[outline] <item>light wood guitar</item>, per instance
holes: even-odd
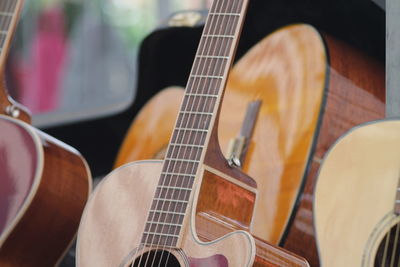
[[[231,158],[230,145],[234,140],[240,140],[242,129],[246,124],[245,114],[249,103],[256,101],[261,101],[261,107],[256,115],[253,133],[245,148],[246,157],[241,162],[241,169],[256,180],[259,190],[251,232],[257,236],[275,244],[280,241],[298,195],[311,151],[327,76],[326,69],[327,55],[320,35],[312,26],[301,24],[282,28],[263,39],[237,62],[230,73],[219,120],[218,137],[221,148],[226,158]],[[170,88],[159,93],[144,106],[133,122],[125,138],[116,161],[116,167],[135,160],[163,158],[184,93],[179,88]],[[236,227],[242,226],[242,222],[235,222]]]
[[[243,56],[234,67],[229,77],[219,120],[218,136],[220,144],[226,158],[231,158],[229,143],[240,134],[248,103],[257,100],[261,100],[261,107],[255,122],[255,126],[242,167],[243,171],[255,179],[258,185],[258,195],[251,227],[246,229],[256,236],[273,243],[284,245],[287,249],[307,258],[312,266],[318,266],[319,262],[313,232],[312,198],[315,175],[324,154],[337,138],[352,127],[360,123],[384,117],[384,72],[382,67],[371,59],[345,44],[327,35],[322,36],[311,26],[298,24],[285,27],[271,34],[261,41]],[[161,92],[148,102],[133,121],[118,155],[116,166],[136,160],[163,157],[183,95],[182,91],[176,88],[171,88]],[[232,225],[237,229],[243,229],[244,222],[230,218],[228,214],[222,215],[199,206],[197,220],[203,220],[205,216]]]
[[[0,234],[0,266],[53,266],[58,263],[75,237],[81,215],[91,188],[91,176],[86,162],[76,150],[36,129],[28,124],[30,120],[29,112],[10,98],[7,94],[4,81],[0,86]],[[5,61],[14,30],[17,24],[23,1],[19,0],[0,0],[0,77],[3,82],[3,77]]]
[[[326,156],[321,166],[317,180],[314,203],[314,212],[317,242],[322,266],[358,266],[373,267],[400,266],[400,124],[400,120],[387,120],[369,123],[355,128],[348,132],[334,145]]]
[[[166,156],[163,162],[151,161],[130,163],[114,171],[99,184],[86,206],[79,230],[77,248],[77,266],[254,266],[309,266],[305,260],[253,238],[247,231],[231,229],[229,224],[216,224],[206,216],[202,222],[202,237],[211,241],[205,242],[199,240],[194,219],[198,205],[214,211],[218,202],[233,220],[241,221],[246,228],[251,224],[257,191],[255,182],[239,170],[228,165],[220,152],[217,137],[217,122],[224,89],[247,5],[247,0],[224,1],[216,0],[211,8],[201,40],[172,136],[166,150]]]

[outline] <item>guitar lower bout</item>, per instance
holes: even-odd
[[[255,243],[253,237],[245,231],[237,231],[229,233],[211,242],[204,242],[199,240],[194,229],[194,209],[189,205],[189,216],[185,216],[181,233],[176,247],[172,248],[163,243],[161,238],[152,236],[143,242],[143,235],[146,224],[146,216],[152,208],[152,200],[156,190],[162,165],[160,161],[143,161],[124,165],[113,172],[100,183],[90,198],[83,215],[78,233],[77,254],[76,260],[77,266],[128,266],[134,262],[134,266],[147,266],[140,260],[144,258],[162,261],[165,254],[170,255],[171,264],[178,262],[180,266],[252,266],[255,258]],[[143,247],[146,249],[135,249]]]

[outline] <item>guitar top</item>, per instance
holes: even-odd
[[[399,266],[400,262],[400,126],[400,120],[383,120],[369,123],[353,128],[335,143],[327,154],[323,162],[318,175],[315,193],[314,208],[316,236],[320,255],[320,261],[323,266],[363,266],[367,267],[380,266]]]

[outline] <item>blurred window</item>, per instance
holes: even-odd
[[[169,17],[173,12],[191,9],[206,9],[210,0],[26,0],[24,9],[10,56],[8,67],[8,77],[10,92],[17,101],[28,107],[33,114],[33,125],[46,127],[84,119],[105,116],[122,110],[131,104],[135,96],[138,48],[143,38]]]

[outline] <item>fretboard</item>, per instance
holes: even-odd
[[[4,46],[5,48],[7,38],[10,34],[10,28],[16,12],[18,0],[1,0],[0,3],[0,50],[1,54],[3,54]]]
[[[243,22],[248,0],[215,0],[210,10],[203,32],[185,91],[183,100],[162,168],[162,172],[142,239],[142,244],[149,246],[164,246],[175,247],[178,241],[183,221],[186,215],[192,190],[195,184],[195,177],[205,152],[205,147],[214,123],[215,117],[221,101],[229,70],[231,65]]]

